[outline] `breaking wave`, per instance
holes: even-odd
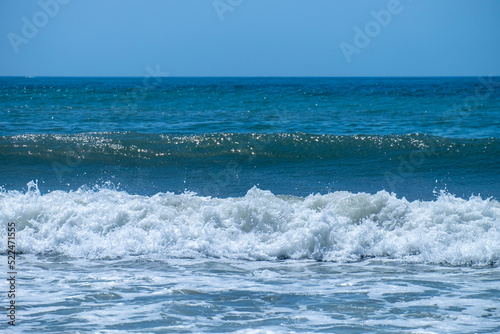
[[[433,201],[407,201],[385,191],[374,194],[363,193],[337,192],[325,194],[313,194],[306,197],[282,196],[254,187],[241,198],[215,198],[198,196],[194,193],[175,194],[171,193],[159,193],[153,196],[134,195],[112,189],[94,189],[82,188],[77,191],[55,191],[42,195],[33,181],[26,192],[4,190],[0,192],[1,247],[7,249],[7,223],[16,222],[17,251],[27,253],[56,253],[74,257],[95,258],[113,258],[134,255],[174,257],[220,257],[251,260],[312,259],[327,261],[354,261],[369,257],[385,257],[420,262],[459,265],[482,264],[498,264],[500,257],[500,202],[475,196],[465,200],[443,192]]]

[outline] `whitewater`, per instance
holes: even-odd
[[[113,189],[94,189],[82,188],[76,191],[54,191],[42,195],[33,181],[26,192],[6,191],[0,192],[0,223],[5,227],[10,220],[17,223],[18,252],[33,254],[55,253],[73,257],[96,259],[143,255],[155,258],[167,257],[186,258],[206,257],[251,260],[306,259],[344,262],[355,261],[365,258],[389,258],[415,262],[458,265],[496,265],[500,258],[500,203],[493,199],[483,199],[477,195],[465,200],[441,191],[434,201],[409,201],[383,190],[375,194],[340,192],[310,195],[304,198],[292,196],[281,196],[254,187],[242,198],[216,198],[199,196],[191,192],[182,194],[160,193],[153,196],[132,195]],[[7,249],[5,228],[0,237],[2,249]]]
[[[19,290],[18,326],[12,331],[26,333],[88,332],[111,333],[133,332],[142,333],[296,333],[300,332],[339,333],[493,333],[499,330],[500,291],[498,287],[500,247],[500,202],[475,196],[465,199],[441,191],[433,201],[410,201],[382,190],[376,194],[341,192],[303,196],[278,195],[253,187],[244,197],[224,198],[199,196],[192,192],[180,194],[159,193],[152,196],[134,195],[110,187],[83,187],[75,191],[52,191],[42,195],[35,182],[30,182],[26,191],[0,191],[0,223],[16,222],[17,254]],[[0,237],[2,249],[7,249],[6,227]]]

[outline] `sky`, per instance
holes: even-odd
[[[0,0],[0,76],[144,76],[149,74],[159,76],[444,76],[500,76],[500,0],[135,0]]]

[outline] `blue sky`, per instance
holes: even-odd
[[[0,76],[146,76],[149,68],[171,76],[462,76],[500,75],[500,0],[357,0],[87,0],[1,0],[0,5]]]

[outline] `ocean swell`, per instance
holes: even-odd
[[[0,137],[0,158],[4,163],[37,164],[49,164],[54,161],[81,160],[85,165],[98,163],[141,166],[160,166],[189,161],[223,158],[230,158],[243,160],[268,159],[288,161],[335,160],[351,157],[363,159],[386,156],[390,159],[396,159],[391,155],[417,153],[422,154],[429,158],[439,157],[450,160],[462,159],[472,156],[482,156],[497,157],[500,153],[500,142],[499,138],[462,139],[431,136],[423,134],[391,135],[382,136],[376,135],[319,135],[303,133],[276,133],[272,134],[252,133],[245,134],[229,133],[216,133],[188,136],[168,134],[146,134],[130,132],[118,132],[114,133],[86,133],[69,135],[51,134],[30,134]]]

